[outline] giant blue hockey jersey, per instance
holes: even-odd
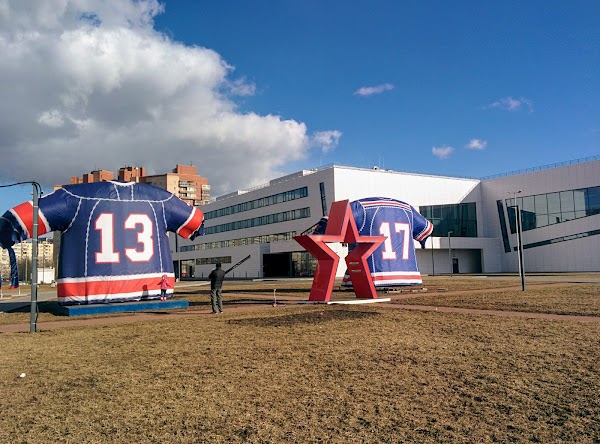
[[[372,278],[375,286],[422,285],[422,278],[418,268],[413,239],[419,241],[422,247],[433,230],[433,225],[409,204],[395,199],[378,197],[372,197],[357,200],[350,203],[352,213],[361,236],[385,236],[386,240],[367,260]],[[319,233],[323,232],[326,225],[326,220],[322,218],[315,232]],[[344,278],[343,285],[350,286],[351,282],[347,274]]]
[[[58,268],[57,290],[58,302],[63,305],[140,300],[159,296],[161,276],[166,273],[171,286],[168,292],[172,293],[175,279],[169,241],[167,231],[175,232],[185,238],[193,239],[199,232],[203,219],[203,212],[189,205],[168,191],[146,184],[109,181],[65,186],[39,199],[38,235],[58,230],[62,232]],[[12,239],[17,242],[32,237],[32,202],[25,202],[6,212],[2,218],[12,225]],[[1,244],[10,244],[11,240],[0,239]]]
[[[375,286],[418,285],[423,283],[418,267],[413,239],[420,242],[422,247],[433,230],[433,225],[408,203],[389,198],[372,197],[358,200],[350,203],[353,215],[360,235],[367,236],[385,236],[386,240],[367,260],[373,280]],[[350,285],[349,279],[346,275],[343,283]]]

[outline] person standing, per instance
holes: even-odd
[[[216,268],[211,271],[209,278],[211,282],[211,306],[213,314],[222,313],[223,310],[222,305],[222,284],[224,279],[225,273],[221,267],[221,263],[216,263]]]
[[[170,286],[166,275],[163,275],[160,284],[160,291],[161,289],[160,300],[162,301],[166,301],[167,299],[167,290]]]

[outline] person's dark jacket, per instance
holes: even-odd
[[[216,265],[218,266],[209,274],[209,278],[211,282],[211,290],[214,289],[218,289],[222,287],[222,284],[224,279],[225,273],[220,266]]]

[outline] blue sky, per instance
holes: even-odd
[[[600,154],[600,3],[596,1],[410,2],[384,1],[306,1],[218,2],[196,2],[193,8],[183,1],[167,2],[165,13],[157,17],[156,26],[182,42],[207,46],[217,51],[243,75],[256,84],[257,94],[242,102],[243,109],[276,114],[306,122],[309,127],[322,130],[334,128],[343,133],[337,147],[326,155],[312,156],[304,164],[337,162],[440,174],[481,176]],[[432,148],[453,147],[447,159],[434,156]],[[374,88],[371,95],[359,95],[360,88]]]
[[[46,45],[66,60],[79,54],[80,68],[65,71],[64,65],[43,65],[60,80],[40,86],[38,77],[27,77],[11,64],[29,66],[25,55],[0,62],[0,76],[35,86],[34,91],[45,96],[44,86],[63,92],[42,102],[26,95],[13,98],[27,105],[22,114],[41,127],[33,139],[31,125],[0,140],[9,153],[28,152],[27,163],[0,169],[0,183],[28,179],[37,172],[46,187],[100,167],[114,171],[124,164],[147,164],[158,173],[172,169],[176,163],[194,163],[213,185],[214,195],[260,184],[277,175],[336,162],[351,165],[444,175],[479,177],[600,155],[600,2],[596,1],[371,1],[265,0],[132,2],[120,0],[111,9],[94,0],[85,0],[82,11],[50,11],[33,19],[13,1],[13,17],[22,15],[27,26],[46,32]],[[43,173],[49,159],[34,154],[47,144],[63,161],[51,164],[56,174]],[[0,197],[6,208],[28,198],[24,188],[12,199],[0,188]],[[78,40],[91,37],[105,45],[101,57]],[[36,41],[24,47],[43,58],[49,51]],[[0,17],[0,29],[5,39],[19,34]],[[20,124],[0,116],[0,129]],[[114,156],[102,153],[106,147],[117,147]],[[81,22],[83,11],[93,24]],[[74,150],[78,158],[63,160]],[[86,69],[97,64],[98,72]],[[87,88],[72,89],[74,83]],[[86,32],[76,33],[84,24]],[[104,66],[120,66],[118,71]]]

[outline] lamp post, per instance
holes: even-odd
[[[515,224],[517,239],[518,266],[519,276],[521,280],[522,291],[525,291],[525,281],[523,261],[522,235],[521,216],[521,212],[517,203],[516,195],[521,193],[521,190],[516,190],[508,193],[513,195],[513,200],[515,212]]]
[[[451,252],[451,234],[454,232],[452,231],[448,231],[448,251],[449,257],[450,273],[452,276],[453,272],[452,254]]]
[[[181,259],[179,245],[178,236],[179,235],[175,234],[175,246],[177,254],[177,269],[175,279],[176,277],[176,282],[180,282],[181,280]]]
[[[432,265],[432,276],[436,275],[435,274],[434,256],[433,239],[431,236],[431,247]]]
[[[26,281],[27,269],[27,264],[26,259],[23,258],[23,251],[24,249],[23,244],[20,245],[21,249],[21,262],[24,263],[25,269],[22,282],[23,281],[24,283]],[[18,282],[19,286],[19,295],[21,294],[20,287],[20,278]]]
[[[32,217],[32,268],[31,291],[30,320],[30,333],[34,333],[37,332],[37,314],[38,282],[37,270],[38,266],[37,262],[38,246],[38,216],[39,212],[38,205],[39,196],[41,193],[41,187],[36,181],[30,181],[26,182],[21,182],[5,185],[0,185],[0,188],[26,184],[30,184],[33,188],[32,193],[33,212]]]
[[[37,263],[38,247],[38,215],[39,211],[38,204],[39,193],[38,189],[39,185],[37,183],[33,185],[33,218],[32,255],[32,266],[31,295],[30,318],[30,333],[34,333],[37,332],[37,311],[38,289],[38,267]]]
[[[41,264],[42,272],[42,279],[40,283],[43,284],[45,283],[46,271],[45,264],[46,266],[45,253],[45,249],[44,242],[42,239],[40,246],[42,250],[42,260]]]
[[[517,238],[518,265],[519,277],[521,277],[522,273],[520,257],[520,238],[519,231],[520,233],[519,215],[520,211],[516,199],[516,195],[522,192],[519,190],[513,192],[513,203],[515,211],[515,223]]]

